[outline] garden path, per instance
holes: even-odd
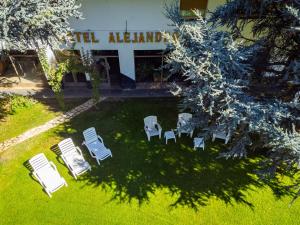
[[[16,137],[7,140],[1,143],[0,144],[0,153],[6,150],[11,147],[16,145],[26,140],[38,135],[55,127],[56,126],[61,124],[67,122],[78,115],[86,111],[95,105],[97,102],[94,101],[94,99],[90,99],[84,103],[61,115],[49,121],[44,124],[31,129],[23,133]],[[99,99],[99,103],[107,98],[103,97]]]

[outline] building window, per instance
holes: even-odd
[[[136,50],[134,51],[135,59],[135,66],[136,78],[136,82],[148,83],[149,82],[161,82],[162,80],[162,73],[161,69],[160,69],[163,64],[163,51],[161,50]]]
[[[161,50],[136,50],[134,51],[135,59],[135,64],[136,82],[138,83],[142,83],[161,82],[159,83],[167,82],[180,81],[182,80],[180,75],[179,74],[175,74],[171,75],[168,69],[162,67],[166,64],[165,59],[165,51]]]
[[[102,83],[106,83],[112,86],[119,85],[120,81],[120,71],[119,58],[118,51],[116,50],[92,50],[92,54],[97,66],[97,70],[99,71],[99,75]]]
[[[195,16],[192,10],[196,9],[197,10],[201,11],[202,15],[204,16],[207,9],[208,0],[180,0],[180,11],[182,16],[187,19],[191,19],[195,18]]]

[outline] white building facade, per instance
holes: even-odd
[[[133,80],[136,80],[134,51],[143,50],[161,50],[165,49],[165,42],[162,37],[161,31],[172,31],[170,23],[163,14],[164,1],[160,0],[143,1],[137,0],[85,0],[82,4],[82,10],[85,20],[75,20],[71,21],[71,26],[74,30],[73,37],[75,44],[74,49],[88,51],[93,55],[97,54],[92,51],[100,51],[98,57],[108,58],[118,56],[120,73],[121,73]]]
[[[102,83],[108,87],[117,86],[121,84],[124,77],[132,83],[140,84],[160,82],[161,83],[165,81],[163,71],[158,69],[164,64],[163,52],[168,44],[161,33],[168,32],[176,37],[170,22],[164,14],[166,4],[171,4],[174,0],[82,0],[81,5],[81,10],[83,14],[84,20],[71,19],[70,24],[73,30],[72,36],[74,45],[69,49],[75,50],[78,56],[88,53],[100,64],[105,66],[105,70],[101,72],[102,79]],[[201,0],[197,1],[193,0],[181,0],[179,3],[182,10],[187,11],[192,8],[197,8],[204,11],[213,8],[219,4],[223,0]],[[89,80],[89,76],[77,75],[72,74],[65,79],[65,83],[75,86],[79,86]]]
[[[47,49],[47,54],[49,62],[63,61],[67,58],[75,58],[76,64],[82,64],[82,58],[87,54],[93,58],[98,72],[101,88],[112,88],[159,87],[164,87],[166,83],[174,81],[179,81],[183,78],[179,74],[171,77],[167,69],[161,69],[165,62],[165,50],[167,46],[167,42],[163,36],[163,32],[168,32],[175,38],[177,35],[172,26],[172,22],[168,20],[164,14],[166,5],[171,4],[175,1],[178,1],[182,15],[187,19],[193,19],[192,9],[197,9],[202,11],[206,17],[208,11],[212,11],[219,5],[225,2],[225,0],[77,0],[81,5],[81,9],[84,19],[80,20],[74,18],[69,21],[71,27],[73,31],[70,36],[73,40],[71,44],[61,46],[60,50]],[[30,49],[24,52],[14,51],[10,52],[10,55],[13,60],[0,62],[0,76],[5,76],[5,84],[0,83],[0,87],[8,85],[24,87],[48,87],[47,81],[35,50]],[[64,74],[63,83],[65,87],[72,86],[90,86],[90,75],[80,72],[74,70]]]

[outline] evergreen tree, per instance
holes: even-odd
[[[216,23],[207,22],[201,17],[200,12],[195,12],[196,19],[192,21],[186,21],[180,16],[177,4],[166,7],[166,16],[173,21],[174,26],[178,33],[178,38],[174,40],[170,35],[165,34],[169,41],[169,53],[167,57],[168,67],[173,74],[182,74],[186,79],[185,85],[175,84],[172,90],[174,94],[182,97],[181,109],[193,112],[193,125],[203,131],[201,135],[207,138],[211,137],[212,133],[218,129],[230,132],[232,137],[227,150],[220,152],[220,157],[246,157],[249,152],[254,152],[258,153],[264,151],[263,167],[260,173],[263,178],[274,179],[279,171],[298,172],[297,168],[300,164],[300,134],[296,130],[295,124],[299,117],[299,92],[291,102],[283,102],[275,96],[267,98],[253,96],[250,90],[250,85],[257,68],[251,62],[261,48],[260,42],[250,45],[237,41],[232,34],[216,27]],[[299,188],[300,180],[295,180],[295,187]]]
[[[300,0],[230,0],[225,4],[217,8],[212,14],[210,21],[217,26],[226,26],[230,31],[234,38],[239,38],[245,40],[250,47],[256,45],[256,50],[251,59],[250,59],[254,69],[253,77],[256,82],[255,85],[263,81],[272,85],[271,87],[280,86],[282,89],[287,87],[287,84],[300,84]]]
[[[17,50],[36,49],[46,45],[54,47],[58,47],[63,39],[68,39],[68,33],[70,29],[68,21],[71,17],[81,18],[81,14],[78,10],[81,6],[76,4],[76,0],[2,0],[0,3],[0,49],[5,50]]]

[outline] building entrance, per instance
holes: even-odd
[[[107,85],[110,87],[119,86],[120,84],[120,69],[118,51],[116,50],[92,50],[92,54],[94,59],[96,63],[97,69],[99,72],[100,79],[102,83],[103,84]]]

